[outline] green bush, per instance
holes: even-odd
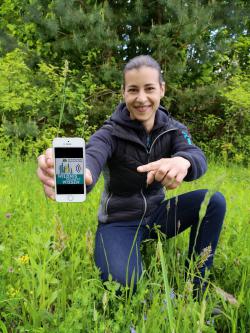
[[[43,62],[39,64],[36,70],[31,70],[26,64],[26,54],[18,49],[6,54],[6,56],[0,59],[0,132],[0,143],[1,155],[20,154],[37,154],[49,145],[55,135],[83,136],[87,139],[95,129],[95,126],[90,126],[88,120],[92,106],[86,101],[87,97],[95,94],[104,87],[99,87],[94,83],[93,76],[88,72],[81,74],[76,70],[71,70],[67,61],[65,61],[64,66],[58,67]]]
[[[249,162],[250,150],[250,78],[250,74],[239,73],[230,79],[227,87],[221,91],[221,94],[224,99],[224,132],[220,143],[220,147],[223,153],[225,160],[232,159],[237,162],[242,162],[246,163]]]
[[[109,90],[103,83],[98,83],[86,58],[82,71],[71,68],[67,60],[60,66],[39,62],[34,69],[30,69],[26,62],[28,57],[26,53],[17,48],[0,59],[0,156],[21,155],[36,156],[50,145],[52,140],[56,136],[82,136],[87,140],[94,130],[99,127],[119,102],[120,96],[117,82],[111,82]],[[196,143],[204,150],[207,155],[219,155],[226,161],[231,160],[235,162],[247,164],[249,160],[250,150],[249,144],[250,140],[249,112],[250,106],[250,75],[240,71],[225,82],[224,86],[215,84],[201,86],[195,89],[188,87],[178,92],[175,100],[164,99],[174,117],[181,120],[189,126]]]

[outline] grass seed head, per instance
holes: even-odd
[[[56,217],[55,228],[55,240],[53,246],[54,250],[61,252],[65,249],[68,238],[68,236],[64,231],[63,225],[59,217]]]
[[[210,245],[206,247],[202,250],[202,251],[199,258],[197,263],[197,267],[198,269],[202,267],[203,267],[203,266],[207,260],[211,255],[212,249],[211,245]]]

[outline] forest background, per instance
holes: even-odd
[[[65,136],[83,136],[86,140],[103,122],[110,115],[121,98],[122,69],[127,60],[139,54],[149,54],[156,58],[162,67],[167,89],[163,104],[173,116],[187,125],[197,144],[212,158],[216,156],[225,161],[248,164],[250,153],[250,34],[250,1],[207,1],[159,0],[155,1],[137,0],[119,1],[67,0],[1,0],[0,13],[0,157],[15,155],[38,156],[40,152],[51,145],[51,141],[56,135]]]

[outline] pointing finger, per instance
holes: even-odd
[[[158,161],[153,162],[137,167],[137,171],[140,172],[146,172],[153,171],[159,168],[160,164],[160,160]]]

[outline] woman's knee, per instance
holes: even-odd
[[[212,195],[211,199],[211,203],[216,206],[216,208],[224,212],[226,211],[226,200],[224,196],[221,192],[216,192]]]
[[[210,207],[212,208],[214,215],[221,220],[221,224],[223,223],[224,215],[225,217],[226,207],[226,200],[224,196],[221,192],[215,192],[212,196],[210,200]]]

